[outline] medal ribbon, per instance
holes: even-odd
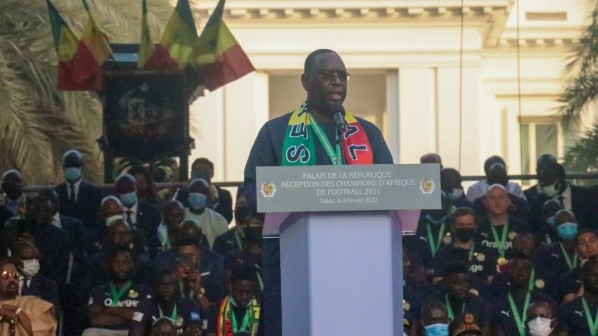
[[[428,241],[432,255],[432,256],[436,256],[435,255],[440,246],[441,240],[444,234],[445,228],[445,223],[441,224],[438,234],[438,237],[437,241],[434,241],[431,228],[429,223],[428,222],[426,227],[427,229]]]
[[[504,258],[507,244],[506,244],[509,222],[508,224],[508,220],[504,225],[500,240],[499,239],[497,231],[494,225],[491,224],[491,228],[493,236],[493,238],[496,243],[497,249],[500,256]]]
[[[451,305],[447,295],[445,295],[445,301],[449,319],[450,321],[454,320],[455,317],[454,312]],[[465,309],[465,302],[463,302],[462,306],[461,313],[463,313]]]
[[[235,231],[234,233],[235,241],[239,249],[239,250],[243,250],[243,248],[241,240],[239,235],[238,232]]]
[[[179,287],[181,295],[185,298],[192,299],[194,298],[194,290],[192,289],[189,290],[188,295],[185,295],[183,282],[181,281],[179,281]]]
[[[308,112],[309,124],[318,138],[322,144],[325,150],[333,165],[342,165],[341,158],[341,151],[338,139],[338,132],[336,138],[336,147],[334,151],[326,135],[319,125],[310,113]]]
[[[113,307],[117,307],[120,300],[126,292],[130,289],[132,285],[132,281],[128,281],[118,290],[117,291],[116,287],[113,282],[110,282],[110,286],[111,296],[112,301],[110,306]]]
[[[177,305],[176,302],[170,316],[170,318],[174,323],[176,320],[178,315],[177,310]],[[158,305],[160,317],[166,316],[163,313],[162,308]]]
[[[474,254],[474,251],[475,243],[472,243],[472,245],[469,250],[468,257],[468,261],[471,262]]]
[[[577,251],[575,251],[573,256],[573,260],[571,260],[571,258],[568,253],[564,247],[562,243],[559,243],[562,253],[569,268],[569,270],[571,270],[577,267],[578,257]]]
[[[531,295],[531,291],[528,291],[525,298],[524,303],[523,309],[521,314],[519,314],[519,311],[510,292],[509,291],[508,298],[509,304],[514,317],[519,334],[519,336],[526,336],[525,329],[525,315],[530,303]]]
[[[582,297],[582,303],[584,310],[584,314],[586,318],[588,325],[588,327],[592,336],[597,336],[598,334],[598,311],[592,322],[592,317],[589,306],[585,298],[586,297]]]

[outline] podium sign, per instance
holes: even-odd
[[[257,167],[257,199],[258,211],[267,213],[276,212],[358,211],[389,210],[431,209],[439,208],[441,202],[440,179],[440,168],[438,164],[403,164],[399,165],[386,164],[380,165],[305,166],[275,167]]]

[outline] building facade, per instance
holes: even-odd
[[[582,0],[463,0],[367,0],[276,0],[227,0],[224,19],[252,61],[257,71],[200,98],[191,106],[190,117],[195,145],[190,162],[196,157],[208,157],[216,164],[215,181],[242,181],[245,162],[256,135],[263,123],[274,117],[292,110],[306,98],[300,82],[304,59],[310,51],[320,48],[333,49],[341,55],[351,76],[345,108],[354,114],[373,122],[381,129],[397,163],[416,163],[422,154],[432,152],[440,153],[445,166],[459,169],[463,175],[483,174],[483,160],[496,153],[506,159],[510,174],[534,172],[536,155],[548,152],[561,157],[567,145],[573,142],[580,130],[563,131],[555,111],[558,97],[564,86],[564,67],[571,48],[577,43],[594,5],[592,1]],[[195,14],[201,18],[200,27],[205,23],[216,2],[201,1],[194,6]],[[596,105],[585,115],[587,124],[591,126],[597,109]]]

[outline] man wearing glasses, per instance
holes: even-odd
[[[307,94],[307,99],[296,107],[294,111],[269,121],[262,127],[252,147],[245,169],[245,183],[248,187],[248,200],[255,210],[256,204],[256,166],[283,166],[357,164],[393,164],[393,159],[379,129],[373,124],[344,111],[342,104],[346,97],[348,81],[350,77],[340,56],[334,51],[327,49],[318,49],[309,54],[305,61],[301,82]],[[259,334],[271,336],[281,335],[280,256],[278,237],[265,237],[264,244],[264,269],[263,318],[259,320],[265,324],[259,328]]]

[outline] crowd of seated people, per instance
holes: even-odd
[[[595,189],[576,186],[567,181],[564,167],[551,155],[543,154],[537,160],[537,184],[525,190],[515,182],[509,180],[506,163],[500,156],[492,156],[483,164],[486,178],[473,184],[465,192],[459,171],[451,168],[441,168],[442,207],[438,210],[422,210],[416,235],[403,237],[404,309],[403,323],[406,335],[504,335],[537,336],[560,335],[598,335],[598,194]],[[435,163],[442,164],[438,155],[428,154],[421,157],[421,163]]]
[[[34,302],[51,334],[72,335],[257,335],[260,313],[260,294],[263,289],[261,260],[263,216],[250,207],[243,187],[239,188],[234,206],[229,192],[212,184],[213,164],[203,157],[192,164],[192,178],[171,197],[162,199],[144,167],[133,167],[116,178],[114,190],[102,190],[84,180],[84,158],[77,150],[69,150],[63,156],[64,182],[53,188],[25,195],[23,189],[24,177],[14,168],[3,173],[2,180],[3,199],[0,208],[0,257],[4,260],[0,291],[8,292],[0,300],[0,329],[9,327],[3,320],[14,321],[16,328],[28,331],[40,327],[32,318]],[[416,234],[403,237],[403,322],[406,335],[598,335],[598,196],[595,190],[574,185],[567,181],[564,167],[551,155],[540,155],[537,164],[537,184],[526,190],[509,179],[505,161],[497,156],[489,157],[483,165],[486,178],[473,184],[465,191],[459,170],[442,166],[440,155],[427,153],[420,162],[441,164],[441,209],[422,210]],[[16,307],[9,303],[22,297],[32,302],[31,307]]]
[[[40,328],[46,328],[44,335],[84,336],[105,335],[256,335],[260,312],[259,298],[263,286],[261,256],[263,216],[252,210],[246,201],[244,189],[239,187],[234,208],[230,192],[212,185],[213,164],[203,157],[192,164],[192,178],[170,198],[161,198],[149,173],[142,167],[135,166],[119,175],[112,190],[103,190],[84,180],[84,157],[76,150],[70,150],[63,154],[64,183],[28,195],[23,192],[25,178],[14,168],[3,173],[0,207],[0,265],[4,265],[0,285],[6,283],[0,290],[0,335],[11,335],[13,328],[17,335],[41,334]],[[8,291],[6,295],[2,295],[2,288]]]

